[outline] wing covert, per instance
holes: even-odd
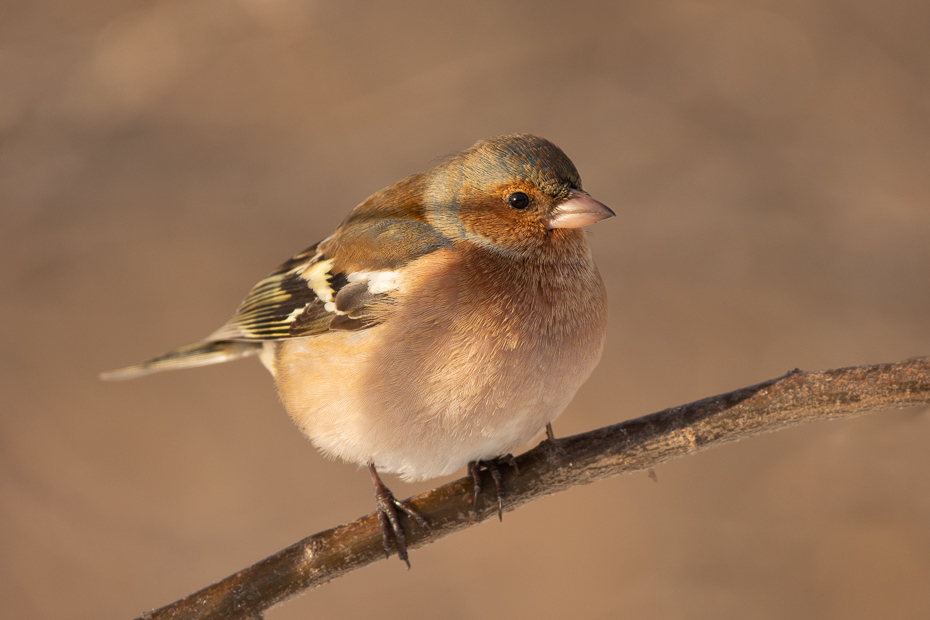
[[[390,305],[391,293],[399,284],[401,269],[409,262],[448,245],[449,241],[424,222],[397,219],[354,224],[349,230],[342,230],[293,257],[253,287],[230,321],[208,337],[207,341],[244,340],[274,340],[312,336],[331,330],[356,330],[373,326],[382,320]],[[371,312],[374,305],[379,311]]]

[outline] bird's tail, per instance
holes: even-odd
[[[258,354],[262,351],[262,342],[228,341],[204,341],[181,347],[172,351],[139,364],[116,370],[101,373],[100,378],[104,380],[121,380],[134,378],[148,374],[165,370],[181,369],[220,363],[240,358]]]

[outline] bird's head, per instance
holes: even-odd
[[[562,150],[547,140],[526,133],[486,139],[459,153],[433,170],[424,198],[427,221],[451,239],[474,242],[499,252],[520,255],[538,250],[541,246],[581,237],[580,228],[614,215],[613,211],[584,192],[577,169]]]

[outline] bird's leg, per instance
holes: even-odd
[[[507,454],[500,457],[484,461],[479,459],[468,464],[468,472],[473,481],[474,493],[473,509],[477,514],[478,501],[481,488],[481,469],[484,468],[490,473],[494,482],[498,500],[498,510],[499,518],[502,522],[503,502],[506,494],[503,487],[502,478],[500,470],[500,466],[506,463],[514,468],[516,474],[520,473],[515,459],[512,454]]]
[[[555,439],[554,433],[550,422],[546,424],[546,436],[549,443],[554,443]]]
[[[428,523],[422,515],[404,503],[396,499],[393,494],[382,482],[373,463],[369,463],[368,467],[374,486],[378,515],[386,557],[389,557],[391,550],[391,537],[394,539],[399,558],[407,564],[409,570],[410,564],[407,553],[405,535],[400,522],[397,510],[398,508],[424,527],[429,528]]]

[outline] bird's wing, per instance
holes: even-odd
[[[450,243],[426,223],[413,220],[389,219],[357,224],[309,248],[291,259],[253,287],[230,321],[208,337],[209,341],[264,341],[312,336],[332,330],[355,330],[368,328],[384,320],[390,312],[391,292],[399,286],[403,268],[411,262]]]
[[[387,318],[391,310],[391,294],[400,284],[403,268],[409,263],[450,243],[428,224],[421,221],[401,219],[382,219],[355,223],[293,257],[253,287],[230,320],[201,342],[185,346],[137,365],[103,374],[104,379],[130,378],[158,371],[218,363],[260,353],[264,342],[318,335],[333,330],[359,330],[374,326]]]
[[[235,340],[250,341],[275,340],[319,334],[327,330],[334,314],[326,309],[326,304],[333,302],[335,293],[344,285],[343,278],[332,272],[332,260],[320,251],[321,242],[296,255],[254,286],[240,305],[232,319],[208,337],[207,341]]]

